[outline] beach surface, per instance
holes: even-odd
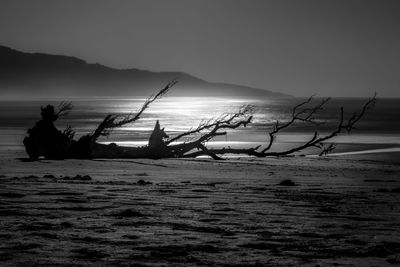
[[[26,162],[23,150],[0,150],[0,266],[7,266],[89,266],[108,265],[157,266],[392,266],[400,264],[400,156],[399,152],[323,157],[246,158],[217,161],[209,159],[117,160],[74,160]],[[293,182],[279,183],[288,179]]]

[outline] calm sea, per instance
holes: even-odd
[[[115,130],[107,139],[102,139],[103,142],[115,142],[127,145],[142,145],[146,143],[157,119],[165,129],[167,133],[171,136],[195,127],[203,120],[208,120],[226,112],[234,112],[247,103],[255,106],[255,114],[254,123],[245,128],[229,132],[227,136],[214,140],[214,145],[242,145],[246,142],[261,143],[267,140],[265,133],[269,130],[276,120],[285,121],[289,119],[292,107],[304,100],[299,98],[289,99],[238,99],[214,98],[200,97],[196,98],[180,97],[166,97],[152,104],[139,121],[120,129]],[[343,135],[335,140],[341,143],[376,144],[400,145],[400,99],[378,99],[375,108],[366,115],[351,135]],[[106,115],[110,113],[128,113],[138,111],[145,98],[117,99],[96,98],[98,99],[71,99],[74,107],[68,116],[62,117],[55,124],[61,130],[68,125],[72,126],[78,137],[93,131]],[[23,149],[22,142],[27,129],[33,126],[36,121],[40,119],[40,107],[49,104],[58,105],[60,101],[52,100],[32,100],[28,101],[0,101],[0,149]],[[319,128],[322,134],[334,128],[340,112],[339,108],[343,105],[347,118],[362,105],[367,99],[339,98],[331,101],[316,117],[327,122]],[[280,149],[280,145],[305,140],[313,134],[315,127],[300,123],[295,125],[278,136],[276,150]],[[315,104],[321,99],[315,99]]]

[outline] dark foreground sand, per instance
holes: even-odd
[[[389,154],[390,161],[379,155],[374,157],[318,158],[243,159],[220,162],[205,159],[189,160],[79,160],[23,162],[15,158],[24,157],[22,152],[2,151],[0,157],[0,266],[28,265],[79,265],[186,266],[243,266],[329,266],[333,265],[358,266],[392,266],[400,264],[400,164],[395,159],[398,154]],[[295,186],[277,185],[286,178],[295,182]]]

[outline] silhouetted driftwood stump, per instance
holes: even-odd
[[[62,112],[62,109],[56,114],[53,106],[48,105],[44,108],[41,108],[41,119],[31,128],[27,130],[28,135],[23,141],[27,153],[32,160],[37,159],[42,156],[46,158],[57,159],[62,159],[68,157],[70,152],[72,141],[73,143],[73,135],[72,131],[69,127],[63,132],[59,131],[55,126],[54,123]]]
[[[223,114],[219,117],[202,122],[195,128],[170,138],[161,127],[158,119],[149,138],[148,145],[141,147],[127,147],[119,146],[113,143],[107,145],[96,142],[100,136],[109,136],[112,130],[137,121],[145,110],[155,101],[165,95],[178,81],[173,80],[156,94],[148,98],[138,112],[126,115],[118,114],[108,114],[94,131],[77,140],[73,139],[74,133],[69,126],[63,133],[55,128],[54,122],[61,115],[65,115],[72,108],[71,104],[61,103],[58,113],[54,112],[54,107],[49,105],[42,110],[42,119],[32,128],[28,130],[28,135],[24,140],[24,145],[30,158],[35,159],[42,157],[53,159],[72,158],[149,158],[153,159],[166,158],[191,158],[206,155],[216,159],[222,159],[220,155],[229,154],[239,154],[257,157],[278,156],[288,155],[312,147],[320,149],[320,156],[332,151],[335,147],[335,143],[325,144],[328,140],[345,131],[349,133],[353,130],[355,125],[376,102],[376,95],[368,99],[358,112],[346,119],[344,115],[344,109],[340,108],[337,122],[330,133],[321,136],[316,130],[307,142],[282,151],[271,151],[272,146],[278,134],[298,122],[319,126],[324,123],[316,119],[317,112],[321,111],[330,98],[324,99],[319,103],[312,106],[313,96],[293,107],[290,119],[284,123],[277,121],[270,131],[266,133],[268,140],[264,145],[246,148],[236,148],[226,147],[217,149],[207,147],[207,142],[218,136],[225,136],[228,130],[244,127],[252,123],[253,115],[253,107],[249,105],[241,107],[237,112]]]

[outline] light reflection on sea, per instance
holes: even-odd
[[[237,111],[242,105],[249,104],[254,105],[255,115],[252,124],[246,128],[230,131],[227,136],[216,138],[212,144],[220,146],[243,146],[244,142],[252,142],[246,144],[259,144],[268,140],[265,134],[277,120],[286,121],[290,118],[291,108],[302,100],[294,98],[284,99],[247,99],[198,97],[194,98],[184,97],[165,97],[151,105],[139,121],[116,130],[107,138],[100,140],[104,142],[123,142],[126,146],[145,145],[157,118],[168,134],[172,136],[196,127],[201,121],[215,118],[224,113]],[[400,99],[381,99],[374,110],[362,120],[353,134],[340,136],[335,141],[343,143],[389,144],[400,144],[400,125],[398,115],[400,111]],[[126,114],[137,111],[142,105],[144,98],[130,98],[126,99],[73,99],[74,108],[68,116],[59,119],[56,124],[60,130],[69,125],[73,127],[78,137],[93,131],[106,115],[110,113]],[[27,128],[31,128],[40,117],[40,107],[49,104],[58,105],[58,101],[37,100],[33,101],[1,101],[0,112],[0,147],[9,146],[22,147],[22,141]],[[344,106],[350,116],[366,99],[344,99],[335,99],[322,111],[320,119],[327,122],[321,128],[322,133],[327,132],[335,127],[334,121],[338,118],[340,106]],[[283,143],[300,142],[308,139],[316,129],[300,123],[277,137],[277,143]]]

